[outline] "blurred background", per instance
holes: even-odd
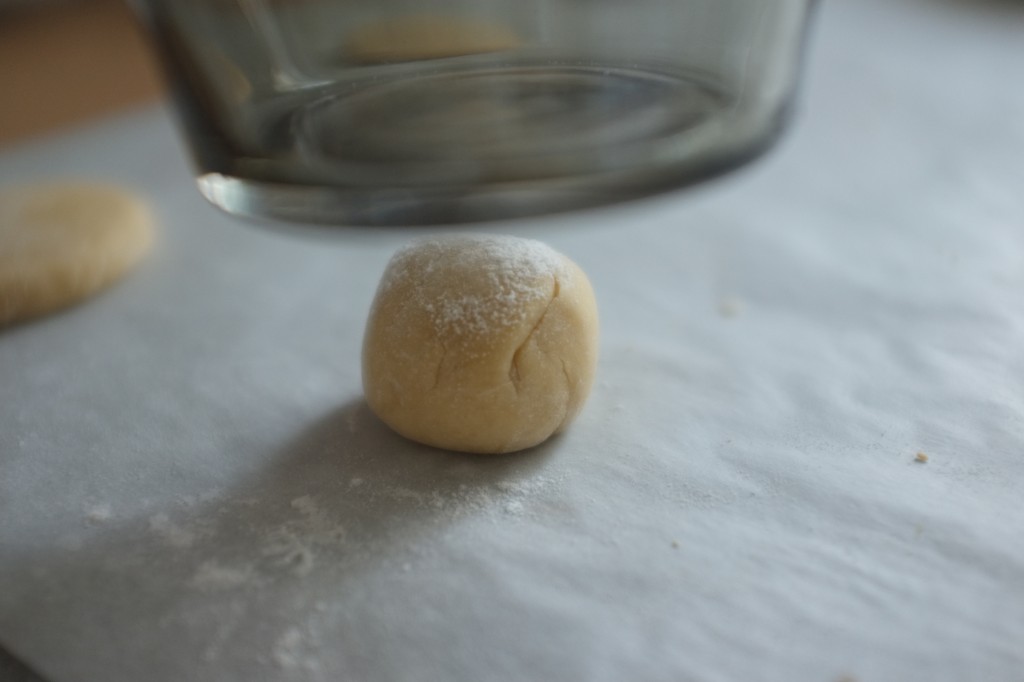
[[[0,0],[0,92],[6,93],[0,111],[0,149],[40,135],[86,122],[108,114],[153,103],[161,97],[162,87],[153,58],[133,15],[123,0]]]

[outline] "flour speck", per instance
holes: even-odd
[[[309,673],[315,673],[319,671],[320,665],[315,655],[315,644],[313,636],[294,625],[286,628],[274,643],[271,653],[271,657],[275,665],[282,670],[292,670],[296,669]]]
[[[206,591],[233,589],[253,585],[257,579],[251,566],[238,567],[226,566],[211,560],[203,562],[194,573],[189,583],[192,587]]]
[[[149,519],[149,524],[150,530],[158,535],[163,541],[172,546],[178,548],[187,548],[192,546],[196,539],[196,533],[188,529],[182,527],[171,521],[167,514],[160,513],[153,516]]]
[[[113,515],[110,505],[106,503],[100,503],[88,507],[85,511],[85,520],[92,524],[101,524],[110,520]]]

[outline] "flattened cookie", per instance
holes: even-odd
[[[520,40],[513,31],[505,27],[471,19],[430,15],[406,15],[369,24],[355,30],[348,36],[345,45],[345,56],[351,61],[365,63],[406,62],[508,50],[519,46]]]
[[[83,300],[118,280],[145,256],[153,240],[152,220],[145,202],[120,188],[97,184],[73,183],[12,188],[0,191],[0,326],[51,312]]]

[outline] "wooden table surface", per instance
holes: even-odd
[[[156,102],[162,97],[163,87],[153,57],[140,28],[123,0],[80,0],[73,2],[47,3],[37,6],[0,10],[0,148],[131,108]]]

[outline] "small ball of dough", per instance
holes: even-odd
[[[141,260],[149,250],[153,237],[152,220],[143,200],[119,188],[105,185],[68,183],[10,188],[0,192],[0,325],[30,318],[68,306],[92,295],[116,281]]]
[[[385,271],[370,313],[363,346],[363,386],[370,408],[389,426],[407,438],[436,447],[478,453],[512,452],[535,446],[566,427],[579,412],[591,388],[597,358],[598,326],[595,296],[586,275],[572,261],[540,242],[515,237],[461,234],[420,240],[394,254]]]

